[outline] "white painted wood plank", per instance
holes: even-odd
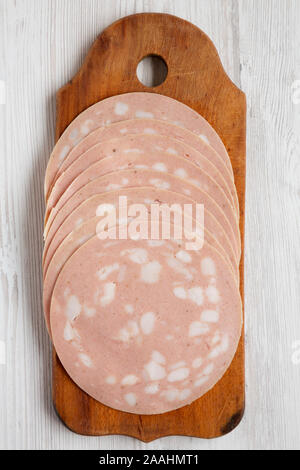
[[[0,366],[0,448],[106,449],[187,449],[300,448],[300,407],[296,399],[300,385],[300,366],[292,363],[293,343],[300,339],[299,256],[299,145],[300,105],[292,103],[292,85],[300,76],[300,3],[296,0],[259,2],[252,0],[167,0],[42,0],[0,0],[0,80],[6,80],[7,104],[0,107],[0,341],[6,341],[8,364]],[[175,14],[195,23],[212,38],[220,54],[225,69],[233,81],[246,92],[248,100],[248,149],[246,255],[247,383],[247,407],[245,419],[233,433],[221,439],[210,441],[178,437],[166,438],[147,445],[126,437],[87,438],[72,434],[57,420],[51,402],[50,347],[42,318],[40,261],[42,248],[43,184],[44,171],[54,139],[55,92],[76,73],[93,41],[103,28],[122,16],[141,11],[159,11]]]
[[[299,249],[300,236],[299,227],[299,191],[300,187],[299,158],[299,109],[292,102],[292,83],[299,74],[300,16],[299,1],[278,2],[270,0],[259,5],[255,2],[243,1],[239,3],[241,71],[241,84],[248,97],[247,207],[246,220],[246,291],[248,374],[248,409],[244,425],[248,436],[252,436],[250,443],[251,447],[299,448],[300,408],[296,396],[300,386],[300,368],[291,362],[293,340],[300,338]]]

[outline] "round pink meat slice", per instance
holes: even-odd
[[[235,193],[235,188],[232,173],[228,169],[221,157],[213,148],[197,135],[182,127],[176,126],[165,121],[160,121],[152,119],[133,119],[131,120],[118,122],[108,126],[97,129],[86,137],[76,146],[71,151],[63,162],[55,178],[55,180],[80,156],[94,146],[105,141],[126,135],[139,134],[146,134],[167,136],[188,144],[209,159],[215,166],[223,176],[229,188]]]
[[[232,237],[236,239],[237,251],[240,244],[239,235],[239,229],[235,214],[227,199],[219,186],[215,183],[213,179],[206,175],[192,163],[181,157],[177,157],[171,156],[165,159],[159,158],[155,155],[148,156],[148,164],[145,170],[143,155],[133,155],[129,160],[127,155],[119,156],[107,157],[94,164],[77,177],[66,190],[50,213],[45,228],[45,236],[49,232],[53,223],[69,200],[88,183],[97,179],[102,176],[111,175],[111,182],[105,187],[105,191],[117,189],[123,186],[133,186],[146,185],[143,181],[135,184],[134,175],[128,183],[126,177],[120,178],[118,171],[122,168],[133,169],[138,170],[141,174],[144,170],[149,177],[147,184],[158,188],[169,189],[186,194],[193,197],[197,201],[200,197],[203,203],[208,204],[208,208],[211,207],[216,208],[218,219],[224,228],[230,231]],[[147,168],[157,168],[152,175],[147,172]],[[181,174],[184,178],[176,177]],[[118,174],[114,175],[113,170]],[[171,178],[174,174],[175,178]]]
[[[227,223],[227,221],[222,211],[208,195],[199,188],[193,186],[181,179],[166,173],[156,175],[155,170],[124,170],[103,177],[93,181],[81,188],[78,192],[73,195],[57,214],[45,238],[44,254],[43,258],[45,266],[50,259],[60,237],[56,237],[58,231],[62,232],[60,228],[72,213],[83,203],[96,194],[109,200],[111,194],[115,201],[119,195],[126,195],[131,198],[133,202],[145,202],[147,195],[154,200],[163,197],[163,202],[171,204],[176,203],[194,203],[203,204],[205,217],[204,223],[207,230],[211,232],[227,252],[229,257],[238,264],[240,253],[237,241],[231,225]],[[117,186],[116,189],[123,185],[124,187],[118,191],[111,193],[113,180]],[[153,185],[154,180],[159,180],[160,189],[154,188]],[[96,215],[96,209],[93,208],[94,212],[88,217],[91,218]],[[86,215],[82,214],[77,220],[79,220]],[[188,190],[188,196],[184,195]],[[74,229],[73,225],[70,231]]]
[[[242,312],[239,292],[227,263],[213,248],[206,244],[199,252],[185,252],[185,244],[171,240],[163,244],[153,244],[145,240],[122,240],[106,249],[97,236],[85,243],[67,262],[56,281],[51,304],[51,328],[55,349],[66,371],[79,387],[104,405],[126,412],[138,414],[159,414],[185,406],[202,396],[219,381],[231,363],[237,348],[241,332]],[[184,268],[181,273],[173,260],[180,262]]]
[[[50,337],[50,308],[52,295],[55,283],[60,272],[67,260],[86,242],[97,234],[97,229],[99,222],[99,217],[94,217],[81,225],[67,236],[55,252],[47,269],[44,276],[43,301],[45,318]],[[229,264],[237,285],[238,286],[239,281],[238,270],[236,264],[232,265],[222,247],[208,231],[204,230],[204,238],[208,244],[212,246]],[[116,243],[115,241],[108,241],[103,246],[104,249],[108,249]],[[181,270],[183,266],[177,259],[178,267]],[[148,232],[148,238],[151,239],[149,231]]]
[[[113,169],[122,169],[117,167],[138,158],[141,166],[147,167],[152,164],[153,158],[157,158],[164,168],[171,173],[170,166],[175,166],[174,161],[172,164],[172,157],[176,162],[176,156],[195,164],[193,167],[198,180],[201,174],[206,177],[214,181],[223,191],[223,198],[228,200],[228,204],[232,206],[235,218],[238,219],[237,212],[238,203],[233,196],[237,194],[234,188],[232,195],[230,192],[223,177],[216,167],[204,156],[185,143],[166,136],[151,135],[144,134],[130,135],[106,141],[93,147],[73,162],[57,180],[52,189],[47,202],[47,217],[49,212],[57,203],[59,199],[77,176],[81,174],[91,166],[96,163],[109,156],[111,157],[112,161]]]
[[[96,129],[113,123],[136,118],[146,118],[162,120],[171,123],[189,130],[197,135],[207,143],[220,155],[228,169],[232,174],[232,169],[230,160],[224,145],[217,133],[205,119],[195,111],[174,99],[162,95],[151,93],[129,93],[108,98],[96,104],[82,112],[67,128],[57,143],[51,155],[47,168],[45,182],[45,196],[49,194],[49,190],[60,167],[67,156],[74,147],[85,137]]]

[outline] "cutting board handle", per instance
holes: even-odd
[[[243,92],[236,87],[225,72],[216,49],[213,43],[206,34],[194,25],[180,18],[168,14],[150,13],[142,13],[120,19],[104,30],[97,38],[90,50],[81,68],[74,78],[58,92],[57,99],[58,119],[57,123],[58,133],[57,138],[74,118],[78,114],[88,107],[109,96],[135,91],[160,93],[182,101],[204,115],[209,122],[213,120],[210,116],[216,114],[215,110],[218,100],[222,100],[224,93],[232,102],[245,100]],[[166,62],[168,69],[166,80],[160,85],[154,88],[143,85],[139,80],[136,73],[139,62],[148,55],[156,55],[162,58]],[[217,131],[222,135],[222,124],[214,122]],[[65,108],[65,102],[71,102],[72,106]],[[72,99],[76,93],[76,100]]]

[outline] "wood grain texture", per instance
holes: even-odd
[[[300,378],[300,365],[295,355],[300,337],[300,293],[299,289],[300,261],[300,232],[299,221],[300,199],[299,133],[300,125],[300,104],[294,103],[292,86],[300,77],[300,6],[297,0],[108,0],[0,0],[0,80],[6,80],[7,106],[0,105],[0,341],[6,342],[7,366],[0,365],[0,449],[196,449],[200,450],[245,449],[300,449],[300,407],[299,400]],[[247,404],[244,419],[234,431],[219,439],[207,440],[185,437],[168,437],[146,444],[125,436],[97,437],[83,437],[70,432],[58,419],[53,409],[51,391],[51,359],[49,342],[44,324],[41,300],[41,266],[44,172],[54,142],[55,126],[55,95],[58,89],[74,76],[99,32],[122,16],[144,11],[165,12],[179,16],[197,25],[213,40],[227,74],[247,94],[247,161],[245,251],[246,374]]]
[[[207,119],[216,130],[225,144],[232,162],[240,205],[240,224],[242,243],[242,258],[240,272],[242,300],[244,287],[243,258],[245,181],[246,100],[244,95],[231,81],[225,73],[214,45],[202,31],[189,22],[168,14],[142,13],[120,19],[101,33],[92,46],[78,74],[57,93],[57,113],[56,136],[57,140],[67,127],[83,110],[108,97],[123,93],[149,91],[169,96],[182,102],[194,109]],[[123,434],[135,437],[145,442],[169,435],[183,435],[210,438],[218,437],[232,431],[239,424],[244,412],[244,337],[242,336],[235,358],[225,375],[212,390],[203,397],[190,405],[170,413],[153,416],[132,415],[108,408],[90,397],[77,387],[64,370],[55,354],[53,358],[53,397],[56,410],[66,425],[76,433],[87,435]],[[152,54],[163,58],[168,68],[167,78],[162,84],[153,88],[146,87],[138,80],[136,72],[139,62],[145,57]]]

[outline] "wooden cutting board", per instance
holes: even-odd
[[[232,161],[240,205],[240,225],[242,240],[242,257],[240,269],[240,290],[243,298],[244,211],[245,189],[245,150],[246,104],[245,95],[231,81],[224,71],[217,52],[211,40],[200,30],[192,24],[181,19],[167,14],[146,13],[129,16],[114,23],[99,36],[91,48],[82,67],[76,76],[57,93],[57,113],[56,136],[57,140],[69,124],[82,111],[99,101],[110,96],[130,92],[145,91],[163,94],[176,99],[193,108],[208,120],[222,138]],[[54,351],[53,354],[53,401],[58,414],[67,427],[79,434],[96,436],[118,434],[132,436],[146,442],[168,435],[180,435],[212,438],[226,434],[235,428],[243,416],[245,399],[244,394],[244,333],[233,362],[223,378],[205,396],[188,406],[163,415],[145,416],[129,414],[111,409],[99,403],[79,389],[68,376]],[[164,59],[168,67],[168,74],[165,82],[154,88],[148,88],[139,82],[136,73],[138,63],[147,55],[157,55]]]

